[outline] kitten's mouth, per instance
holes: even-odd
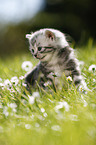
[[[41,60],[47,55],[41,56],[43,57],[38,56],[38,54],[33,55],[36,56],[34,57]]]

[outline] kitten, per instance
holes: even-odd
[[[75,85],[76,85],[77,88],[83,81],[82,80],[81,72],[79,66],[78,60],[76,59],[74,55],[74,51],[69,45],[63,33],[57,30],[53,29],[46,28],[35,32],[35,33],[25,35],[27,36],[25,37],[29,39],[30,49],[31,52],[34,57],[40,60],[40,61],[38,64],[32,71],[25,75],[25,81],[29,87],[30,85],[35,86],[36,86],[36,80],[41,87],[45,87],[47,83],[53,86],[54,89],[59,86],[59,79],[62,78],[63,72],[66,77],[71,76]]]

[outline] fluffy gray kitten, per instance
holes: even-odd
[[[81,72],[79,67],[78,60],[75,58],[74,51],[69,45],[63,33],[57,30],[53,29],[45,28],[46,29],[42,29],[31,34],[27,34],[26,37],[27,38],[29,39],[30,49],[31,52],[34,57],[40,60],[40,61],[38,64],[32,71],[25,75],[25,81],[29,87],[30,85],[35,86],[36,86],[36,81],[42,87],[46,87],[46,85],[47,83],[51,85],[56,89],[55,87],[58,87],[60,83],[60,77],[62,81],[62,77],[63,73],[66,77],[71,76],[76,87],[83,83],[83,78],[82,80]]]

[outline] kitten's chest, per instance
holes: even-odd
[[[50,72],[47,76],[48,80],[51,80],[49,79],[53,80],[53,81],[56,86],[59,85],[61,79],[63,74],[63,71],[58,63],[56,64],[55,64],[49,67],[48,68]]]
[[[66,70],[66,62],[62,59],[64,58],[57,57],[59,56],[55,53],[49,61],[45,67],[46,67],[49,72],[52,72],[48,74],[51,75],[49,74],[53,74],[53,76],[56,76],[58,78],[62,77],[63,74],[65,74],[65,76],[69,76],[70,74],[70,72]]]
[[[51,60],[49,61],[47,65],[47,70],[48,68],[50,72],[54,73],[55,76],[60,77],[64,71],[64,64],[60,63],[60,59],[56,56],[53,56]]]
[[[54,81],[55,85],[57,85],[62,81],[58,81],[63,79],[62,78],[63,75],[68,76],[69,74],[69,72],[66,72],[66,63],[61,59],[63,58],[58,58],[58,56],[56,53],[52,56],[51,60],[50,58],[48,62],[47,60],[47,62],[44,66],[43,68],[42,66],[43,74],[45,77],[46,78],[48,79],[47,81],[51,80],[49,79],[53,80],[53,83]]]

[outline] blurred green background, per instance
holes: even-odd
[[[41,28],[45,28],[48,27],[58,29],[65,33],[69,35],[75,43],[77,45],[83,45],[87,42],[89,38],[93,38],[94,42],[96,38],[96,30],[95,32],[96,23],[95,19],[96,15],[96,8],[95,10],[96,4],[96,0],[79,0],[81,1],[75,0],[24,0],[3,0],[5,1],[0,0],[0,56],[1,58],[5,58],[7,56],[11,57],[10,56],[17,53],[29,53],[28,46],[29,46],[28,42],[25,37],[26,33],[34,32],[35,31]]]

